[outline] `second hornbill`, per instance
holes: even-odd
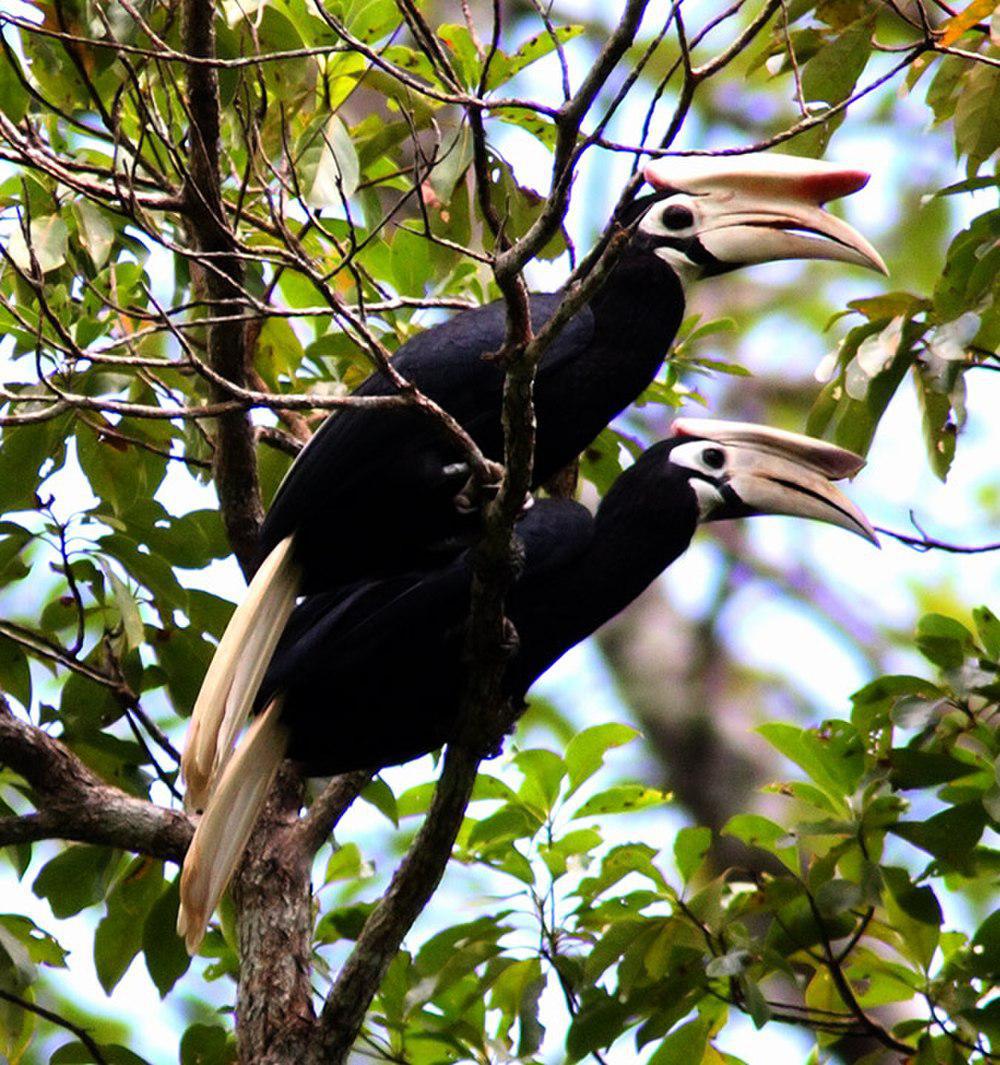
[[[563,328],[540,360],[533,394],[537,426],[532,487],[542,485],[575,459],[615,416],[639,396],[656,374],[682,320],[688,283],[751,264],[790,258],[840,260],[886,271],[878,252],[851,226],[822,209],[824,202],[858,191],[869,177],[862,171],[774,153],[742,157],[667,158],[646,166],[644,177],[655,191],[636,200],[619,220],[633,235],[599,292]],[[347,408],[328,418],[293,464],[269,510],[261,533],[263,563],[230,624],[204,682],[189,730],[183,765],[189,807],[201,808],[233,737],[218,735],[226,702],[249,703],[298,595],[323,591],[356,579],[388,575],[455,556],[476,533],[477,518],[455,504],[469,476],[461,453],[435,422],[420,411]],[[504,346],[507,306],[501,301],[460,314],[412,338],[395,354],[394,367],[459,421],[489,459],[503,459],[501,408],[504,366],[487,357]],[[530,309],[536,331],[556,310],[563,294],[533,294]],[[358,390],[359,395],[390,395],[395,389],[383,373],[374,373]]]
[[[193,952],[244,848],[279,765],[285,756],[297,760],[309,776],[399,764],[453,740],[464,686],[463,641],[473,576],[468,551],[438,568],[351,584],[306,599],[293,611],[255,700],[259,716],[225,767],[198,826],[183,867],[179,929]],[[650,447],[614,484],[593,516],[577,502],[557,498],[539,501],[520,518],[515,529],[524,547],[523,567],[508,596],[506,610],[518,633],[518,646],[505,671],[504,696],[519,710],[531,683],[563,654],[624,608],[686,550],[699,523],[764,514],[784,514],[820,520],[878,542],[865,516],[830,481],[857,474],[864,461],[849,451],[804,436],[743,423],[683,418],[674,422],[672,438]],[[243,722],[228,722],[235,733]]]

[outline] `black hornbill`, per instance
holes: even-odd
[[[310,776],[397,764],[437,748],[452,739],[465,678],[461,648],[472,583],[468,551],[437,568],[354,583],[305,599],[292,614],[255,699],[258,717],[222,773],[199,824],[183,867],[179,929],[193,952],[198,946],[209,918],[238,861],[279,764],[285,756],[296,759]],[[524,549],[523,567],[508,596],[506,610],[518,633],[518,645],[504,677],[504,694],[518,709],[535,679],[570,648],[616,614],[686,550],[699,523],[764,514],[785,514],[821,520],[878,541],[864,515],[829,481],[855,475],[864,461],[852,453],[808,437],[742,423],[684,418],[674,423],[672,437],[649,448],[614,484],[594,515],[571,500],[545,499],[528,508],[515,527]]]
[[[865,172],[773,153],[759,156],[674,158],[649,164],[643,175],[655,191],[635,201],[621,221],[634,236],[600,291],[561,331],[539,363],[534,395],[537,430],[532,486],[538,487],[567,465],[652,381],[682,319],[686,284],[750,264],[789,258],[839,259],[885,271],[877,251],[849,225],[821,209],[824,202],[859,190],[869,177]],[[441,563],[459,552],[476,532],[476,517],[455,505],[469,475],[461,455],[428,416],[418,411],[348,408],[327,419],[294,463],[269,510],[262,532],[264,561],[229,626],[203,684],[188,733],[183,766],[189,807],[200,809],[234,735],[219,732],[227,704],[243,705],[235,718],[242,720],[298,595],[327,590],[344,583]],[[485,356],[502,348],[506,325],[506,306],[501,302],[463,312],[406,342],[393,361],[402,375],[455,416],[491,460],[504,457],[500,414],[504,367]],[[531,312],[536,329],[557,309],[561,293],[532,295]],[[394,391],[384,374],[374,373],[358,391],[365,396]]]

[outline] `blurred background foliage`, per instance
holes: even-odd
[[[240,585],[212,490],[213,437],[201,408],[218,400],[206,369],[206,329],[223,316],[241,321],[249,346],[264,501],[324,413],[293,397],[335,400],[366,377],[375,341],[392,348],[453,310],[497,297],[471,168],[473,148],[462,92],[542,103],[485,112],[489,180],[509,237],[522,236],[544,207],[561,85],[579,85],[621,12],[607,2],[503,3],[499,50],[490,56],[491,10],[485,3],[273,0],[217,4],[223,205],[240,250],[239,298],[212,298],[213,260],[199,253],[180,203],[190,149],[179,4],[40,0],[3,6],[0,75],[0,169],[3,446],[0,452],[0,685],[14,712],[53,733],[104,779],[141,798],[176,804],[176,745]],[[991,908],[996,886],[998,621],[977,603],[997,590],[995,554],[914,553],[889,539],[879,559],[826,529],[715,527],[670,575],[544,681],[508,753],[483,775],[449,878],[385,980],[362,1049],[387,1060],[735,1062],[785,1059],[950,1062],[990,1060],[1000,1041],[1000,925]],[[581,159],[566,221],[527,272],[534,288],[556,288],[602,232],[642,146],[683,151],[771,145],[872,170],[872,185],[843,208],[883,251],[892,271],[885,283],[828,265],[781,264],[704,285],[659,380],[583,457],[581,495],[591,498],[682,409],[812,431],[872,457],[854,495],[881,525],[966,546],[996,538],[1000,225],[1000,10],[992,4],[801,0],[720,5],[692,0],[677,10],[651,3],[629,57],[608,80],[584,129],[598,140]],[[0,940],[0,1048],[12,1062],[224,1062],[234,1054],[229,1018],[237,963],[227,911],[192,968],[174,933],[176,867],[82,843],[6,846]],[[434,766],[426,759],[373,783],[318,861],[316,989],[343,956],[427,803]],[[36,798],[17,773],[0,769],[0,815],[25,816]],[[686,97],[685,70],[728,57]]]

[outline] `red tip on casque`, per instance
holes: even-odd
[[[802,177],[801,188],[804,196],[810,201],[821,205],[829,201],[855,193],[864,187],[870,179],[870,174],[864,171],[844,169],[825,173],[806,176]]]

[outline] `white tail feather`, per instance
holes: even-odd
[[[235,737],[246,722],[265,670],[286,622],[294,607],[299,583],[298,571],[292,557],[292,538],[288,537],[272,550],[256,573],[225,631],[207,672],[193,710],[182,760],[182,774],[186,783],[185,806],[194,810],[205,808],[214,784],[231,754]]]
[[[209,920],[224,892],[245,849],[287,747],[287,736],[279,721],[280,703],[275,699],[255,721],[229,761],[211,796],[206,809],[199,822],[185,858],[181,878],[177,932],[184,938],[189,954],[195,954],[204,936]]]

